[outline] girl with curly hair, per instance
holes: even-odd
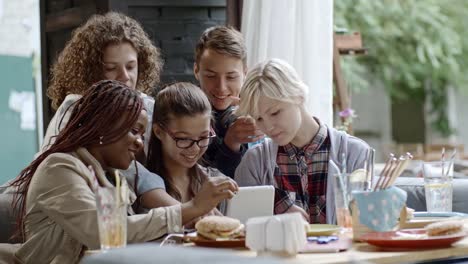
[[[68,94],[83,94],[94,83],[105,78],[116,79],[124,83],[129,87],[149,94],[159,80],[163,64],[161,59],[159,50],[154,46],[146,33],[137,21],[122,14],[110,12],[104,15],[93,15],[86,23],[75,30],[72,37],[68,42],[51,69],[51,79],[48,91],[48,96],[52,101],[52,105],[55,110],[60,106]],[[118,61],[114,61],[108,56],[117,51],[122,51],[125,56],[131,57],[125,64],[119,65]]]
[[[94,15],[83,25],[77,28],[54,64],[51,70],[51,78],[48,95],[52,101],[53,108],[57,110],[47,129],[41,152],[45,151],[54,141],[57,134],[66,125],[71,111],[66,110],[87,91],[92,84],[100,80],[107,79],[120,81],[129,87],[138,91],[144,102],[149,122],[152,120],[154,99],[144,93],[150,93],[159,81],[163,63],[158,49],[154,46],[146,33],[138,22],[120,13],[110,12],[103,15]],[[123,172],[140,198],[136,201],[143,206],[148,202],[162,206],[172,205],[178,203],[166,193],[163,180],[157,175],[151,173],[138,162],[136,167],[132,165],[128,170]],[[144,137],[148,139],[151,134],[151,126],[147,127]],[[144,152],[148,150],[148,141],[144,140]],[[113,119],[114,115],[106,118]]]

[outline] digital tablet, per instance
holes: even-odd
[[[254,217],[269,216],[273,215],[274,197],[274,187],[270,185],[262,186],[240,187],[238,193],[234,197],[227,201],[226,216],[238,219],[243,223],[244,223],[250,218]]]

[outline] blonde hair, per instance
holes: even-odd
[[[271,99],[294,104],[304,104],[308,89],[307,85],[300,79],[294,68],[284,61],[279,59],[274,58],[258,64],[247,73],[246,79],[241,89],[240,96],[241,99],[239,107],[236,112],[236,115],[241,116],[249,115],[253,117],[258,117],[259,100],[262,95]]]
[[[55,110],[60,106],[64,99],[69,94],[78,94],[83,95],[89,88],[94,83],[104,78],[103,67],[103,53],[105,48],[110,44],[120,44],[125,42],[130,43],[137,52],[138,60],[138,76],[136,85],[136,89],[150,94],[159,81],[163,63],[159,51],[152,43],[147,34],[137,21],[122,14],[114,12],[110,12],[103,15],[94,15],[83,25],[74,30],[72,37],[68,42],[51,69],[51,78],[47,93],[52,102],[52,106]]]
[[[243,63],[244,69],[246,66],[247,54],[244,39],[241,33],[232,27],[224,26],[215,26],[207,29],[203,32],[198,41],[195,50],[195,63],[199,66],[200,59],[203,53],[206,49],[210,49],[215,51],[218,53],[227,55],[236,58],[241,59]]]

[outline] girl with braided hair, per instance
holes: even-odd
[[[138,91],[145,104],[148,122],[151,122],[153,111],[154,99],[144,93],[150,93],[159,81],[163,63],[158,49],[154,46],[146,33],[138,22],[122,14],[111,12],[103,15],[94,15],[83,25],[77,28],[58,57],[51,70],[51,78],[47,93],[52,102],[52,107],[57,110],[55,115],[48,126],[41,151],[46,150],[53,142],[55,137],[67,122],[69,115],[66,110],[87,91],[92,84],[100,80],[106,79],[117,80]],[[164,206],[174,205],[178,202],[170,197],[165,191],[165,185],[160,176],[149,172],[144,166],[137,162],[127,170],[122,172],[136,191],[139,200],[146,208],[150,208],[149,203]],[[145,133],[145,138],[150,139],[151,129],[149,125]],[[144,140],[144,153],[148,148],[148,140]],[[136,157],[145,157],[143,151]]]
[[[25,237],[25,242],[15,254],[15,259],[21,263],[78,263],[85,249],[99,249],[99,242],[96,203],[93,185],[96,180],[100,186],[112,186],[109,175],[114,175],[115,169],[127,169],[134,160],[137,152],[143,148],[142,136],[148,124],[146,110],[138,92],[117,81],[104,80],[93,85],[74,105],[69,121],[57,136],[53,144],[24,169],[11,184],[19,189],[13,202],[19,213],[17,219],[17,232]],[[167,233],[180,232],[184,224],[211,211],[221,200],[233,197],[233,192],[237,191],[237,186],[231,179],[217,177],[204,182],[199,193],[191,200],[181,204],[153,209],[146,214],[134,215],[129,207],[130,214],[127,218],[127,237],[129,244],[153,240]],[[117,117],[112,120],[109,116]]]

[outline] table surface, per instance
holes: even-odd
[[[394,251],[386,251],[365,243],[354,243],[351,249],[343,252],[335,253],[305,253],[299,254],[293,257],[284,258],[284,261],[288,263],[308,264],[313,263],[349,263],[353,261],[357,263],[368,261],[374,263],[406,263],[430,260],[442,259],[454,257],[467,256],[468,254],[468,236],[462,240],[454,244],[448,248],[422,250]],[[255,257],[257,252],[237,249],[239,250],[233,250],[236,254],[244,256]]]

